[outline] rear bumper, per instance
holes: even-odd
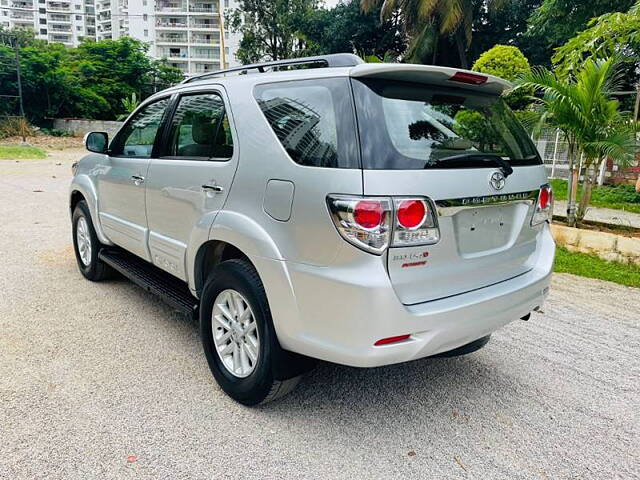
[[[280,321],[278,317],[278,306],[273,304],[276,299],[270,298],[277,334],[283,347],[299,353],[335,363],[359,367],[373,367],[408,361],[448,351],[487,335],[508,323],[524,316],[536,307],[541,307],[548,292],[556,246],[546,225],[539,233],[537,255],[534,268],[527,273],[501,283],[444,299],[413,305],[403,305],[396,296],[382,261],[371,261],[372,255],[364,254],[358,261],[335,267],[320,267],[285,262],[289,285],[295,296],[297,318],[293,322],[289,310],[288,320]],[[399,343],[375,347],[374,343],[380,339],[410,333],[410,339]]]

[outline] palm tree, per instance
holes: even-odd
[[[401,15],[410,43],[406,56],[411,60],[424,59],[430,53],[434,64],[437,53],[438,37],[445,35],[454,39],[462,68],[468,68],[468,63],[466,51],[471,42],[473,21],[473,0],[360,0],[363,11],[367,12],[382,2],[381,19],[390,19],[396,11]],[[506,4],[510,0],[487,0],[488,8],[495,10]]]
[[[616,57],[598,60],[588,59],[574,75],[564,79],[556,73],[543,68],[537,68],[522,76],[518,81],[519,88],[530,88],[542,93],[536,107],[540,115],[534,132],[539,132],[542,125],[548,125],[561,129],[569,146],[570,174],[568,220],[569,225],[574,226],[583,220],[591,198],[592,187],[595,183],[601,163],[609,158],[621,165],[629,164],[633,159],[636,149],[636,124],[628,113],[619,111],[619,103],[611,94],[619,88],[621,78]],[[582,156],[582,170],[584,174],[582,194],[577,212],[575,210],[576,188],[581,173],[575,167],[575,160]]]

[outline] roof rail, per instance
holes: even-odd
[[[358,56],[348,53],[334,54],[288,59],[245,65],[215,71],[198,75],[185,79],[180,83],[184,84],[209,78],[224,76],[229,73],[247,74],[249,70],[256,70],[263,74],[267,68],[274,68],[286,66],[317,64],[322,66],[319,68],[338,67],[343,67],[356,66],[365,62]]]

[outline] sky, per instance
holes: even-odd
[[[339,1],[340,0],[324,0],[325,5],[329,8],[334,8],[332,7],[336,6]]]

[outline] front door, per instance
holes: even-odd
[[[209,91],[185,94],[179,97],[172,117],[168,122],[165,138],[159,158],[151,160],[146,181],[146,203],[149,232],[149,248],[153,264],[186,281],[186,254],[190,239],[197,228],[204,228],[207,232],[217,213],[224,205],[236,170],[238,153],[234,146],[232,130],[221,91]]]
[[[105,159],[105,164],[97,168],[98,208],[99,218],[105,235],[115,244],[145,259],[150,260],[147,246],[147,222],[145,206],[145,186],[147,173],[155,142],[166,108],[169,104],[168,97],[147,105],[134,114],[118,133],[111,144],[109,154]]]

